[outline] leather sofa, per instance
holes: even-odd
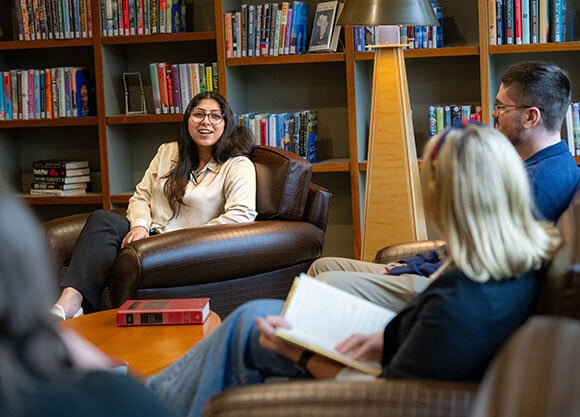
[[[580,416],[580,400],[577,389],[580,379],[580,368],[577,357],[580,346],[580,241],[580,192],[558,223],[564,244],[547,270],[534,315],[512,336],[500,351],[487,371],[480,389],[478,384],[424,380],[381,379],[369,381],[301,381],[269,383],[232,389],[212,398],[206,407],[204,417],[278,417],[321,416],[444,417],[567,417]],[[444,242],[418,242],[385,248],[377,253],[377,260],[389,262],[439,246]]]
[[[295,154],[271,147],[257,146],[252,155],[257,175],[257,219],[254,223],[208,226],[169,232],[131,243],[121,250],[113,266],[110,284],[99,301],[99,309],[118,307],[127,299],[210,297],[210,308],[223,318],[239,305],[256,298],[285,298],[294,277],[307,269],[314,260],[321,256],[324,241],[331,195],[328,191],[311,182],[312,165]],[[43,224],[45,233],[54,257],[60,278],[70,260],[76,240],[89,214],[85,213],[53,220]]]

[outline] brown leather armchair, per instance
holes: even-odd
[[[285,298],[294,277],[301,272],[305,272],[313,261],[321,256],[324,241],[331,195],[328,191],[311,182],[312,166],[302,158],[292,153],[270,147],[256,146],[252,158],[257,172],[257,219],[254,223],[208,226],[169,232],[129,244],[121,250],[113,266],[110,285],[104,292],[99,303],[99,309],[118,307],[125,299],[210,297],[210,308],[223,318],[236,307],[249,300],[260,298]],[[44,229],[59,270],[59,278],[70,261],[76,240],[89,214],[78,214],[43,223]]]
[[[576,387],[580,379],[576,356],[580,339],[580,199],[579,192],[570,206],[557,224],[564,239],[564,244],[547,270],[536,308],[536,315],[545,315],[539,320],[534,316],[506,343],[487,372],[480,391],[478,384],[421,380],[380,379],[371,381],[299,381],[263,384],[232,389],[209,400],[204,417],[281,417],[321,416],[444,417],[536,417],[570,417],[579,415],[580,402],[576,392],[570,387],[563,393],[556,392],[551,385]],[[404,257],[440,246],[444,242],[419,242],[389,247],[378,252],[376,259],[385,262],[397,261]],[[498,385],[506,376],[512,378],[503,385],[509,384],[512,395],[506,395]],[[536,378],[533,382],[517,376],[524,371]],[[562,317],[572,318],[572,331],[569,323],[562,327]],[[506,365],[517,360],[519,365],[507,369]],[[535,402],[539,407],[526,407],[526,403]],[[524,396],[516,396],[519,387]],[[520,359],[522,355],[527,355],[528,361]],[[563,357],[553,357],[555,351]],[[478,407],[474,409],[476,395]],[[412,250],[413,246],[417,246],[417,253]],[[528,369],[537,366],[533,372]],[[564,381],[551,381],[560,378]]]

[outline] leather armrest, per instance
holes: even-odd
[[[90,213],[84,213],[73,215],[53,220],[43,223],[43,229],[50,249],[53,255],[55,265],[58,271],[69,264],[77,239]]]
[[[113,305],[132,297],[136,289],[149,288],[165,288],[225,281],[275,270],[315,259],[321,255],[325,232],[309,222],[273,220],[241,224],[208,226],[168,232],[129,244],[119,254],[114,264],[112,273]]]
[[[424,240],[426,241],[421,241],[397,244],[388,246],[379,250],[375,255],[373,262],[386,264],[391,262],[395,262],[407,258],[439,248],[445,245],[445,242],[440,240]]]
[[[451,416],[460,417],[469,415],[478,384],[447,382],[379,379],[370,381],[319,381],[279,382],[240,387],[225,392],[213,398],[207,403],[203,417],[271,417],[282,416],[287,417],[318,416],[348,417],[357,416],[438,417]]]

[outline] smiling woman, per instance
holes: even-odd
[[[119,250],[132,242],[169,231],[206,225],[251,222],[255,219],[256,184],[255,169],[249,158],[254,142],[251,132],[243,127],[235,126],[233,113],[228,103],[219,93],[205,92],[195,96],[185,110],[176,142],[165,143],[161,145],[130,200],[126,216],[99,209],[90,216],[77,241],[72,259],[61,283],[62,293],[53,310],[64,319],[71,317],[81,309],[85,312],[94,312],[98,299],[106,285],[111,268]]]

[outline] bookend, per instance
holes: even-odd
[[[125,101],[125,115],[143,114],[147,114],[145,96],[140,72],[123,72],[123,81]]]

